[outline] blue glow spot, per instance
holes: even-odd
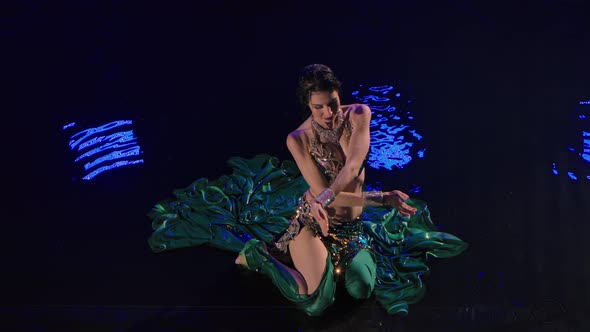
[[[581,161],[583,166],[590,164],[590,131],[588,119],[590,112],[590,101],[580,101],[579,104],[583,106],[576,106],[576,115],[574,119],[584,126],[581,131],[581,142],[577,141],[575,145],[571,143],[567,148],[572,153]],[[578,169],[578,166],[574,165],[567,165],[565,166],[574,166],[567,174],[571,180],[578,181],[578,176],[575,174],[583,173],[587,173],[587,170]],[[554,163],[553,173],[557,174],[556,168]],[[582,143],[580,147],[579,143]]]
[[[365,187],[365,191],[381,191],[382,189],[382,183],[378,181],[377,181],[373,184],[367,184]]]
[[[419,193],[423,190],[422,189],[420,186],[414,184],[412,188],[408,191],[411,193]]]
[[[484,273],[483,271],[482,271],[478,273],[477,278],[479,278],[483,277]]]
[[[585,177],[588,179],[586,180],[590,180],[590,175]]]
[[[409,130],[409,131],[413,136],[419,140],[421,140],[423,137],[414,130]]]
[[[356,91],[352,92],[352,95],[355,96],[359,93],[359,91]]]
[[[378,86],[370,87],[369,90],[372,91],[377,92],[381,92],[384,94],[388,93],[389,92],[395,88],[391,85],[381,85],[383,86]]]
[[[93,158],[85,163],[83,167],[84,171],[90,171],[81,179],[86,180],[90,180],[99,174],[109,170],[125,166],[143,163],[144,159],[136,159],[136,157],[143,153],[137,143],[137,139],[134,135],[133,130],[128,130],[114,131],[119,129],[119,127],[131,125],[132,120],[120,120],[110,122],[94,128],[90,128],[79,131],[71,136],[68,145],[73,150],[83,152],[75,160],[76,163],[88,158]],[[74,127],[75,123],[63,127],[64,129]],[[107,165],[99,166],[112,161],[116,162]]]
[[[500,287],[504,287],[505,284],[503,282],[499,284]]]
[[[393,94],[394,89],[392,85],[373,86],[366,88],[359,84],[359,89],[355,91],[354,97],[361,102],[367,104],[371,109],[373,114],[371,122],[371,148],[367,164],[371,167],[377,169],[384,169],[403,168],[414,159],[415,155],[419,158],[423,158],[425,149],[414,145],[416,141],[420,141],[424,138],[415,129],[411,127],[410,122],[414,119],[405,108],[403,100],[392,99],[387,97],[389,94]],[[399,98],[402,93],[395,93],[395,96]],[[374,95],[378,92],[381,96]]]
[[[522,307],[523,305],[522,301],[518,300],[512,300],[512,304],[518,306],[518,307]]]
[[[378,102],[389,101],[390,99],[385,97],[381,97],[373,95],[368,95],[364,97],[363,98],[363,103],[368,104],[372,101],[374,102]]]

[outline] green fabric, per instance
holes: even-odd
[[[148,215],[152,222],[153,233],[147,240],[152,251],[157,252],[206,244],[210,246],[238,253],[243,247],[245,242],[252,238],[257,238],[269,243],[275,235],[285,230],[299,198],[308,188],[295,163],[291,161],[279,162],[277,158],[262,153],[251,159],[236,157],[230,159],[229,164],[233,171],[232,175],[225,175],[214,181],[210,181],[206,178],[200,178],[187,187],[173,191],[174,197],[157,203]]]
[[[334,267],[330,254],[320,287],[311,295],[300,295],[294,279],[285,271],[280,269],[270,260],[267,252],[261,249],[261,241],[271,245],[273,238],[283,233],[296,209],[299,198],[309,188],[293,161],[279,162],[277,158],[262,153],[250,159],[235,157],[228,161],[234,171],[213,181],[201,177],[186,188],[175,190],[172,198],[157,203],[148,215],[152,222],[153,232],[148,240],[149,247],[156,253],[179,248],[206,245],[237,253],[244,249],[249,264],[253,264],[260,272],[270,277],[286,298],[295,303],[309,315],[320,315],[333,300],[335,289]],[[408,304],[418,302],[426,291],[421,277],[431,272],[426,264],[429,259],[454,257],[467,249],[467,244],[454,235],[439,231],[432,222],[426,202],[414,199],[407,202],[419,210],[410,218],[403,217],[394,209],[382,207],[366,207],[363,213],[362,231],[367,239],[369,247],[368,251],[363,250],[352,259],[345,271],[345,285],[352,297],[365,298],[370,291],[390,314],[408,314]]]
[[[455,256],[465,251],[468,245],[456,236],[438,231],[431,219],[429,211],[424,201],[413,199],[406,202],[417,209],[416,214],[409,218],[400,215],[397,210],[393,209],[384,214],[380,219],[366,220],[369,216],[376,218],[384,208],[366,208],[363,224],[370,243],[373,248],[371,252],[377,265],[377,281],[375,292],[377,299],[390,314],[408,314],[408,304],[416,303],[422,299],[425,293],[425,286],[422,280],[422,275],[428,275],[430,271],[426,263],[429,258],[446,258]]]
[[[348,265],[345,272],[345,286],[348,293],[355,299],[366,299],[371,296],[375,286],[376,278],[376,264],[368,250],[360,250],[355,256]]]

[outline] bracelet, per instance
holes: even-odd
[[[366,192],[362,192],[362,197],[368,202],[374,202],[380,204],[378,205],[383,205],[383,198],[384,196],[382,191],[364,191]]]
[[[329,188],[327,188],[320,192],[315,199],[316,202],[320,204],[325,208],[334,201],[335,197],[335,196],[334,192]]]

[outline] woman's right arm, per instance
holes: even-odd
[[[324,236],[327,236],[329,225],[327,213],[320,203],[315,201],[315,196],[328,187],[329,183],[323,174],[316,165],[311,156],[307,151],[304,141],[304,136],[302,131],[296,131],[288,135],[286,143],[288,148],[300,171],[305,180],[310,187],[308,192],[314,199],[310,200],[312,215],[320,227]]]

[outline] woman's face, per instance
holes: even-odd
[[[330,129],[334,127],[336,116],[335,116],[340,107],[340,99],[337,91],[330,92],[326,91],[320,91],[316,92],[312,92],[309,101],[309,106],[311,110],[313,119],[324,128]]]

